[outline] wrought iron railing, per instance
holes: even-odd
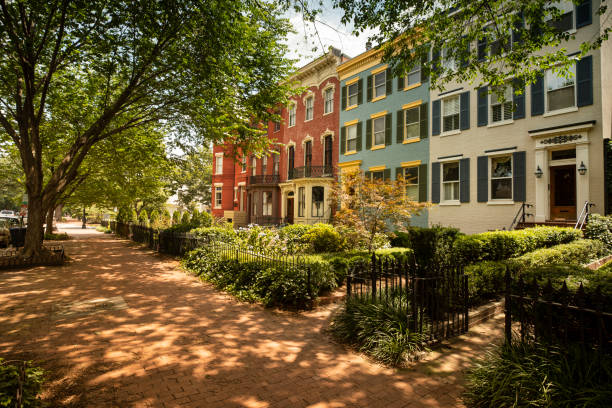
[[[513,230],[518,224],[518,223],[522,223],[526,222],[526,218],[529,217],[533,216],[533,214],[528,213],[527,214],[526,209],[533,207],[533,205],[528,203],[523,202],[520,207],[515,216],[509,228],[509,230]]]
[[[250,185],[259,184],[278,184],[280,181],[280,176],[276,174],[277,175],[260,175],[250,176],[249,179],[249,183]]]
[[[588,218],[590,214],[590,208],[596,204],[592,203],[588,202],[590,201],[585,201],[585,203],[577,219],[577,221],[575,225],[575,229],[582,229],[587,222],[588,222]]]
[[[334,177],[334,170],[333,166],[302,166],[289,169],[288,179],[309,178],[315,178],[330,177]]]

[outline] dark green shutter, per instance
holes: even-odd
[[[395,179],[399,181],[401,176],[403,179],[403,168],[401,167],[397,167],[395,173]]]
[[[580,4],[575,6],[576,24],[576,28],[579,28],[588,25],[592,24],[592,17],[591,0],[583,0]]]
[[[427,176],[427,169],[428,165],[426,164],[422,164],[420,165],[419,166],[419,202],[426,202],[427,200],[427,183],[428,185]]]
[[[513,153],[513,200],[516,202],[524,202],[526,199],[526,153],[527,152],[523,151]]]
[[[397,89],[398,91],[402,91],[404,88],[405,77],[401,76],[400,75],[397,79]]]
[[[362,149],[362,140],[363,136],[362,135],[362,123],[360,120],[357,124],[357,132],[356,147],[356,151],[361,151]]]
[[[424,103],[420,105],[420,138],[423,139],[428,138],[428,120],[427,103]]]
[[[514,105],[513,119],[521,119],[525,118],[525,94],[524,83],[518,79],[513,80],[513,107]],[[520,90],[521,94],[519,95],[516,94],[516,90]]]
[[[518,45],[522,44],[522,38],[524,27],[524,18],[522,12],[519,12],[515,17],[516,19],[513,24],[512,37],[512,43],[514,44],[518,44]]]
[[[347,96],[347,87],[345,86],[344,85],[341,89],[341,104],[342,110],[346,110]]]
[[[488,202],[488,160],[489,160],[488,156],[478,156],[477,159],[477,202]]]
[[[431,199],[432,203],[440,203],[440,163],[435,161],[432,165],[432,170],[431,183],[432,187],[431,194]]]
[[[392,92],[392,81],[393,77],[391,68],[387,68],[386,71],[386,95],[390,95]]]
[[[543,75],[540,75],[536,81],[531,86],[531,116],[536,116],[544,114],[544,80]]]
[[[477,126],[481,127],[482,126],[486,126],[488,123],[488,87],[484,86],[477,89]]]
[[[421,59],[421,83],[423,83],[428,80],[428,68],[424,66],[427,64],[428,60],[428,55],[424,55]]]
[[[404,110],[399,110],[396,115],[397,119],[396,132],[396,142],[398,143],[402,143],[404,139]]]
[[[363,79],[359,79],[358,82],[358,105],[362,104],[363,102]]]
[[[439,72],[440,68],[440,50],[436,49],[435,48],[432,52],[432,58],[431,69],[435,72]]]
[[[385,116],[385,145],[388,145],[387,146],[392,144],[392,114],[390,113]]]
[[[485,57],[486,59],[487,38],[483,36],[482,38],[478,39],[477,44],[477,57],[479,61],[484,61]]]
[[[385,169],[383,173],[383,180],[385,181],[389,181],[391,178],[391,169]]]
[[[365,134],[366,140],[366,148],[367,150],[371,149],[372,145],[372,133],[373,135],[372,128],[372,119],[368,119],[366,122],[366,130]]]
[[[343,154],[346,152],[346,127],[342,126],[344,127],[341,127],[340,147],[340,151],[342,155]]]
[[[577,104],[579,107],[593,104],[593,81],[592,56],[588,56],[583,58],[576,63],[577,91]]]
[[[460,190],[460,202],[465,203],[470,201],[470,179],[469,158],[464,158],[459,161],[459,168]]]
[[[372,100],[373,90],[373,77],[372,75],[368,75],[367,78],[367,82],[366,80],[367,86],[366,94],[367,96],[367,102],[369,102]]]
[[[435,136],[440,135],[441,123],[441,102],[440,100],[436,100],[432,102],[432,136]]]
[[[470,112],[469,102],[470,104],[469,96],[470,92],[468,91],[460,94],[460,130],[466,130],[470,128]]]

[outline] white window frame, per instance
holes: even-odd
[[[273,157],[273,175],[279,175],[280,167],[280,154],[274,154]]]
[[[223,153],[216,153],[215,156],[215,175],[222,175],[223,173]]]
[[[494,107],[493,101],[493,97],[497,97],[494,90],[488,95],[489,101],[488,105],[489,109],[489,123],[494,125],[509,123],[513,122],[513,114],[514,102],[513,98],[514,94],[514,87],[510,84],[506,84],[505,89],[505,93],[510,94],[505,96],[505,100],[504,104],[498,101],[494,106],[501,106],[502,112],[501,111],[502,119],[494,122],[493,106]],[[506,109],[505,105],[509,103],[510,105],[510,118],[505,119]]]
[[[323,217],[325,212],[324,208],[325,198],[325,188],[322,186],[312,186],[311,191],[311,215],[313,218],[315,217],[319,218]],[[320,207],[317,207],[315,212],[315,208],[314,189],[317,188],[321,188],[323,191],[323,196],[321,201],[320,202]]]
[[[329,87],[324,90],[324,114],[328,114],[333,112],[334,89],[333,87]],[[329,107],[328,109],[328,105],[329,103]]]
[[[421,137],[420,130],[420,125],[421,105],[415,106],[404,110],[404,116],[403,141],[416,139]],[[408,123],[408,111],[414,110],[418,110],[417,121],[415,122]],[[410,125],[414,126],[416,124],[418,131],[418,136],[408,137],[408,126]]]
[[[562,112],[566,110],[573,110],[577,109],[577,85],[576,68],[576,64],[572,64],[570,67],[570,71],[571,71],[573,75],[573,79],[574,101],[573,105],[566,107],[553,110],[550,110],[549,105],[549,100],[548,95],[549,91],[548,87],[549,81],[549,73],[554,75],[560,78],[560,74],[555,73],[552,69],[546,70],[544,77],[544,93],[545,109],[545,113],[554,112]],[[563,88],[558,88],[554,90],[562,89]]]
[[[447,97],[441,100],[441,132],[442,135],[447,134],[452,134],[460,132],[461,122],[461,115],[460,98],[459,94]],[[457,99],[457,108],[458,110],[456,114],[446,116],[451,116],[458,115],[457,128],[449,130],[444,130],[444,108],[447,103],[453,99]]]
[[[421,71],[422,67],[420,62],[419,62],[413,67],[412,67],[411,71],[407,72],[404,81],[404,88],[408,88],[412,86],[417,86],[421,84]],[[416,82],[412,82],[410,81],[410,77],[411,75],[415,75],[419,78]]]
[[[222,189],[223,185],[221,184],[216,184],[214,187],[215,191],[214,192],[214,201],[215,199],[214,205],[214,209],[218,209],[222,208]]]
[[[415,187],[416,185],[416,197],[413,201],[418,202],[419,200],[419,185],[420,171],[419,166],[411,166],[407,167],[402,168],[402,175],[404,180],[405,186],[404,195],[406,199],[409,199],[408,194],[408,187]],[[407,174],[406,174],[408,170],[413,170],[411,169],[416,169],[416,183],[409,183],[408,181]]]
[[[351,108],[355,106],[358,106],[359,102],[358,98],[359,94],[359,82],[357,81],[348,85],[347,86],[347,94],[346,109]],[[354,96],[355,100],[355,104],[350,104],[350,101],[352,96]],[[354,94],[351,94],[351,87],[354,87],[355,91]]]
[[[506,154],[504,155],[490,156],[488,165],[489,167],[488,171],[489,177],[488,183],[489,197],[489,201],[495,201],[493,202],[504,201],[514,201],[514,187],[513,183],[514,169],[514,163],[512,154]],[[502,180],[504,179],[509,179],[510,181],[511,194],[510,198],[493,198],[493,180]],[[511,168],[510,172],[510,176],[500,177],[493,177],[493,160],[499,158],[506,158],[506,157],[510,159]]]
[[[256,175],[256,159],[254,156],[251,161],[251,175],[254,176]]]
[[[241,173],[246,173],[247,169],[247,160],[246,156],[244,156],[242,157],[241,168]]]
[[[238,186],[234,187],[234,196],[233,201],[238,201],[238,187],[236,187]]]
[[[346,145],[345,152],[348,153],[355,152],[357,151],[356,146],[357,148],[357,124],[352,124],[354,125],[347,126],[346,129]],[[351,141],[352,140],[356,141],[355,142],[355,148],[353,149],[349,149],[349,141]],[[350,130],[350,129],[354,129],[354,138],[349,138]]]
[[[441,52],[440,57],[442,61],[441,62],[442,67],[446,70],[454,73],[458,71],[459,67],[459,65],[455,58],[451,58],[447,55],[450,51],[448,47],[443,47]]]
[[[568,13],[572,13],[571,19],[572,23],[572,27],[568,30],[565,31],[565,33],[573,34],[577,31],[576,26],[576,12],[574,3],[570,0],[562,0],[555,2],[551,2],[550,6],[553,6],[563,13],[560,15],[564,15]],[[552,19],[550,14],[546,16],[545,23]],[[565,13],[562,12],[565,11]]]
[[[314,117],[314,96],[308,96],[305,100],[305,122],[308,121],[312,120]]]
[[[377,99],[383,98],[386,94],[386,83],[387,79],[386,76],[386,69],[382,71],[377,73],[372,76],[372,100]],[[381,77],[382,75],[383,79],[382,84],[378,85],[376,85],[377,78]],[[382,88],[382,92],[379,96],[377,93],[378,88]]]
[[[296,110],[297,104],[293,103],[291,103],[288,108],[288,127],[294,127],[296,123]]]
[[[441,163],[442,168],[441,171],[441,190],[442,202],[449,203],[458,203],[460,199],[460,165],[459,161],[450,161]],[[444,167],[451,164],[457,164],[457,180],[452,180],[444,181]],[[445,185],[449,185],[451,184],[457,184],[457,196],[455,197],[447,198],[445,192]],[[454,188],[451,190],[454,192]]]
[[[372,147],[385,146],[385,142],[386,120],[386,115],[384,115],[379,117],[372,119],[371,123],[372,129],[371,128],[372,136]],[[377,121],[381,121],[382,120],[383,125],[382,127],[382,131],[377,132],[375,131],[376,127],[375,125]],[[382,134],[382,143],[376,143],[376,135],[378,134]]]
[[[272,216],[272,206],[273,196],[272,192],[268,191],[264,191],[262,194],[262,215],[265,216]]]

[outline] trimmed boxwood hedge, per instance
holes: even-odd
[[[511,263],[519,267],[526,267],[541,266],[553,264],[571,264],[580,265],[599,258],[607,253],[605,246],[602,241],[594,240],[582,239],[570,243],[558,245],[550,248],[543,248],[526,254],[511,260]]]

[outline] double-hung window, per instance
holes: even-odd
[[[371,171],[370,174],[370,179],[371,181],[380,180],[384,180],[384,170],[381,170],[377,171]]]
[[[383,70],[383,71],[374,75],[373,82],[373,97],[374,99],[386,95],[386,70]]]
[[[421,80],[421,65],[422,64],[418,63],[414,66],[413,66],[406,76],[405,85],[406,88],[411,86],[414,85],[420,84]]]
[[[459,130],[460,116],[460,100],[459,95],[451,97],[442,100],[443,132],[448,132],[452,131]]]
[[[265,175],[267,171],[267,156],[264,156],[262,159],[262,174]]]
[[[263,202],[262,215],[265,216],[271,216],[272,214],[272,192],[266,191],[264,192],[263,193]]]
[[[241,172],[244,173],[247,171],[247,159],[246,157],[242,157],[241,166]]]
[[[358,90],[359,92],[358,81],[347,86],[347,108],[349,108],[358,105]]]
[[[347,145],[346,148],[346,152],[352,152],[356,151],[357,145],[357,124],[349,126],[346,129],[347,134],[346,141]]]
[[[547,111],[553,111],[572,107],[576,106],[576,96],[575,65],[571,65],[569,68],[569,77],[567,78],[551,70],[546,71],[545,79],[546,93],[546,101]]]
[[[494,123],[502,122],[512,120],[513,116],[513,88],[510,86],[506,86],[503,90],[504,102],[498,93],[502,93],[501,89],[493,91],[490,97],[491,101],[490,106],[491,122]]]
[[[222,186],[215,186],[215,208],[221,208],[222,206]]]
[[[279,164],[280,154],[274,154],[273,157],[273,173],[274,175],[278,175],[279,173]]]
[[[385,116],[383,116],[372,120],[373,132],[373,146],[381,146],[379,145],[385,146]]]
[[[548,24],[553,28],[559,32],[564,32],[571,31],[575,28],[574,25],[574,3],[570,0],[563,0],[555,2],[551,2],[550,6],[555,7],[559,11],[560,15],[553,19],[551,15],[548,16]]]
[[[313,217],[322,217],[324,212],[323,204],[324,200],[324,188],[321,186],[313,186],[312,189],[312,206],[311,211]]]
[[[413,108],[405,110],[405,129],[404,140],[408,140],[420,137],[420,106],[418,106]]]
[[[324,91],[324,114],[327,114],[333,112],[333,95],[334,91],[333,88],[329,88]]]
[[[513,182],[512,173],[512,155],[496,157],[491,158],[491,199],[496,200],[503,199],[508,200],[512,200],[512,186]]]
[[[453,57],[449,48],[443,48],[442,51],[442,65],[446,72],[447,71],[456,72],[458,68],[457,63],[457,62],[454,57]]]
[[[252,159],[252,164],[251,166],[252,170],[252,174],[250,175],[255,176],[256,174],[256,159],[254,156]]]
[[[296,120],[296,106],[295,104],[291,104],[289,107],[289,122],[288,126],[290,127],[295,126]]]
[[[304,217],[305,211],[305,187],[299,187],[298,190],[298,216],[300,217]]]
[[[406,199],[413,201],[419,201],[419,166],[413,167],[405,167],[403,170],[403,174],[405,185],[406,185],[405,189]]]
[[[221,153],[217,153],[219,154],[215,154],[215,174],[220,175],[222,174],[223,168],[223,154]]]
[[[443,163],[442,175],[443,195],[443,201],[459,201],[459,162],[450,162],[448,163]]]
[[[310,96],[311,97],[306,98],[305,102],[306,112],[305,117],[305,121],[308,121],[313,119],[314,107],[314,97]]]

